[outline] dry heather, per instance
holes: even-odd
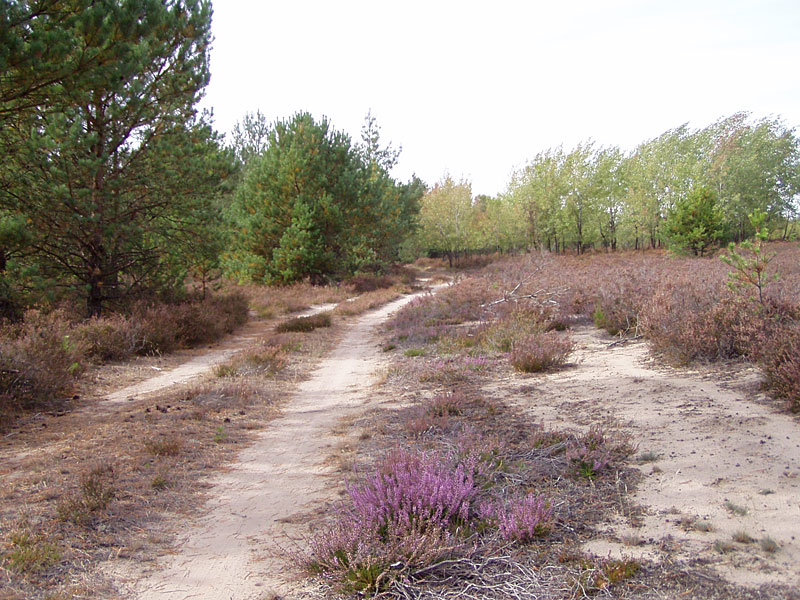
[[[299,557],[309,574],[324,584],[331,596],[398,598],[627,598],[692,597],[738,599],[798,597],[790,590],[778,586],[747,589],[727,583],[698,564],[590,557],[581,548],[585,541],[600,537],[604,523],[622,514],[630,528],[638,527],[643,513],[627,499],[639,480],[629,441],[606,423],[581,430],[553,430],[531,421],[531,415],[504,402],[502,384],[520,364],[514,349],[523,347],[552,356],[554,368],[565,368],[571,341],[563,330],[573,323],[593,319],[619,334],[657,337],[656,318],[678,323],[699,309],[716,315],[715,328],[700,333],[711,338],[696,355],[685,355],[697,339],[651,339],[654,348],[678,361],[743,356],[761,360],[743,340],[755,330],[794,319],[791,307],[775,308],[786,291],[796,250],[786,248],[776,264],[787,264],[781,290],[768,289],[769,306],[755,306],[753,299],[727,290],[727,268],[711,260],[691,261],[659,254],[556,258],[535,256],[508,260],[476,273],[434,296],[417,299],[399,311],[388,325],[383,348],[393,361],[384,383],[388,408],[366,414],[356,423],[361,429],[359,448],[342,463],[347,483],[343,500],[330,508],[326,522]],[[690,302],[676,303],[669,313],[659,314],[663,296],[681,298],[684,289]],[[403,402],[387,400],[402,390]],[[637,462],[655,460],[644,451]]]
[[[76,380],[88,365],[129,359],[137,355],[162,354],[215,341],[247,321],[248,310],[244,295],[233,293],[199,298],[174,304],[136,304],[128,315],[118,314],[76,323],[61,310],[47,314],[28,310],[23,321],[0,328],[0,428],[22,412],[33,409],[67,407]]]
[[[77,401],[52,412],[29,413],[9,423],[7,431],[0,441],[0,477],[4,483],[0,494],[0,577],[3,598],[26,599],[116,597],[113,585],[99,572],[98,566],[118,556],[148,562],[159,557],[172,540],[171,516],[180,515],[182,523],[201,506],[205,486],[201,481],[212,470],[230,461],[255,432],[270,423],[288,392],[331,347],[340,332],[334,326],[309,332],[271,334],[254,344],[253,348],[219,367],[214,379],[99,412],[87,407],[65,413],[64,408],[77,408]]]
[[[501,260],[468,277],[430,302],[417,301],[394,320],[392,344],[406,346],[435,341],[450,354],[495,355],[524,347],[541,351],[551,345],[554,357],[558,355],[556,348],[568,348],[568,341],[541,336],[543,331],[560,330],[577,320],[590,319],[613,335],[645,337],[653,351],[675,364],[726,359],[750,359],[762,368],[767,386],[776,397],[785,400],[792,410],[800,410],[800,337],[800,250],[795,243],[773,243],[766,246],[765,256],[772,257],[766,267],[763,303],[754,285],[741,285],[732,275],[732,268],[716,257],[704,258],[675,257],[662,252],[603,254],[572,256],[529,255]],[[547,364],[531,353],[531,359],[516,358],[519,365]],[[524,341],[529,335],[540,335],[537,343]]]

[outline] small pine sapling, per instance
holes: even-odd
[[[728,285],[734,292],[740,292],[752,286],[757,290],[760,304],[764,304],[763,292],[770,278],[766,274],[767,266],[776,254],[764,251],[764,244],[769,240],[769,233],[765,223],[767,214],[757,209],[747,217],[756,231],[753,239],[743,241],[739,246],[739,251],[737,251],[735,244],[731,243],[729,247],[730,254],[721,257],[724,262],[733,267],[733,271],[729,272]],[[777,280],[777,274],[772,277]]]

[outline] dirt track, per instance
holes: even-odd
[[[303,515],[331,498],[327,476],[334,471],[326,459],[338,441],[331,431],[339,419],[357,411],[367,398],[374,374],[380,363],[373,329],[389,315],[412,297],[404,297],[358,319],[352,324],[337,347],[312,374],[310,379],[300,384],[284,411],[228,471],[214,478],[206,516],[189,528],[176,553],[167,562],[163,570],[141,573],[132,565],[116,577],[126,579],[134,596],[142,600],[202,598],[207,600],[252,599],[267,597],[270,590],[283,595],[291,584],[286,574],[291,561],[286,555],[279,557],[278,546],[291,547],[305,529],[298,525]]]
[[[800,586],[800,506],[797,499],[800,482],[800,427],[794,417],[781,413],[760,395],[756,370],[743,365],[691,370],[663,367],[651,359],[643,341],[611,346],[612,339],[594,327],[582,326],[573,331],[580,345],[569,368],[544,376],[516,376],[491,382],[485,390],[521,404],[550,426],[587,426],[594,423],[614,423],[628,433],[639,451],[658,458],[640,466],[645,476],[634,497],[647,511],[642,523],[634,523],[629,515],[621,514],[585,549],[601,556],[630,556],[682,562],[701,559],[732,582],[749,585],[768,583]],[[230,470],[213,479],[207,516],[185,528],[185,537],[161,570],[142,572],[133,564],[114,576],[136,599],[262,599],[274,592],[286,598],[304,597],[303,583],[293,580],[291,560],[278,547],[291,548],[305,531],[314,511],[332,499],[340,486],[331,459],[342,440],[331,431],[343,418],[363,412],[380,359],[373,329],[409,297],[353,321],[338,347],[296,392],[282,416],[276,419]],[[756,540],[769,536],[779,544],[778,552],[768,554],[756,543],[732,543],[734,533],[743,531]],[[739,516],[725,508],[727,501],[748,511]],[[731,544],[732,551],[720,554],[714,543]],[[703,531],[693,525],[709,522],[712,531]]]

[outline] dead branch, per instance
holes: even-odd
[[[529,294],[517,295],[517,292],[524,282],[524,281],[517,284],[510,292],[504,293],[503,297],[488,303],[481,305],[482,308],[488,308],[492,306],[506,302],[518,302],[522,300],[534,300],[548,304],[556,304],[556,298],[570,289],[566,286],[552,290],[541,289]]]

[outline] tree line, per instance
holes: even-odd
[[[363,145],[305,113],[271,124],[250,114],[240,123],[228,145],[214,130],[209,116],[196,110],[209,79],[212,4],[205,0],[0,0],[0,149],[0,317],[18,317],[22,307],[65,300],[84,303],[86,316],[98,316],[137,296],[177,292],[190,275],[204,283],[223,270],[240,279],[284,283],[308,277],[317,281],[366,269],[376,269],[397,258],[397,248],[412,225],[424,187],[418,179],[402,185],[388,175],[397,154],[380,146],[376,120],[368,116]]]
[[[303,112],[270,123],[259,112],[243,116],[228,142],[214,130],[211,118],[196,108],[210,77],[211,2],[203,0],[0,0],[0,317],[18,317],[24,308],[66,301],[82,304],[88,317],[123,308],[131,299],[177,294],[189,278],[204,285],[221,274],[242,281],[283,284],[303,279],[319,282],[382,269],[394,261],[433,253],[453,261],[466,252],[541,248],[554,252],[681,245],[700,255],[717,242],[741,240],[753,234],[749,215],[765,213],[770,229],[788,238],[797,219],[800,153],[794,131],[775,118],[755,120],[739,113],[700,130],[678,127],[627,152],[586,142],[569,151],[559,147],[541,152],[513,175],[504,194],[473,197],[470,182],[446,176],[429,188],[416,177],[401,183],[390,175],[400,151],[382,143],[376,119],[369,113],[357,142],[327,121]]]
[[[701,255],[711,244],[743,240],[753,235],[750,214],[765,213],[771,229],[785,239],[793,235],[799,212],[798,197],[800,190],[800,146],[794,131],[775,118],[753,119],[746,113],[739,113],[694,131],[685,124],[645,142],[627,154],[617,147],[601,147],[589,141],[569,150],[559,147],[542,151],[512,175],[506,191],[495,198],[481,197],[472,198],[470,182],[445,176],[422,201],[421,231],[416,237],[414,250],[437,253],[452,257],[471,251],[491,250],[504,252],[527,248],[539,248],[558,253],[569,250],[581,253],[590,248],[652,248],[672,245]]]

